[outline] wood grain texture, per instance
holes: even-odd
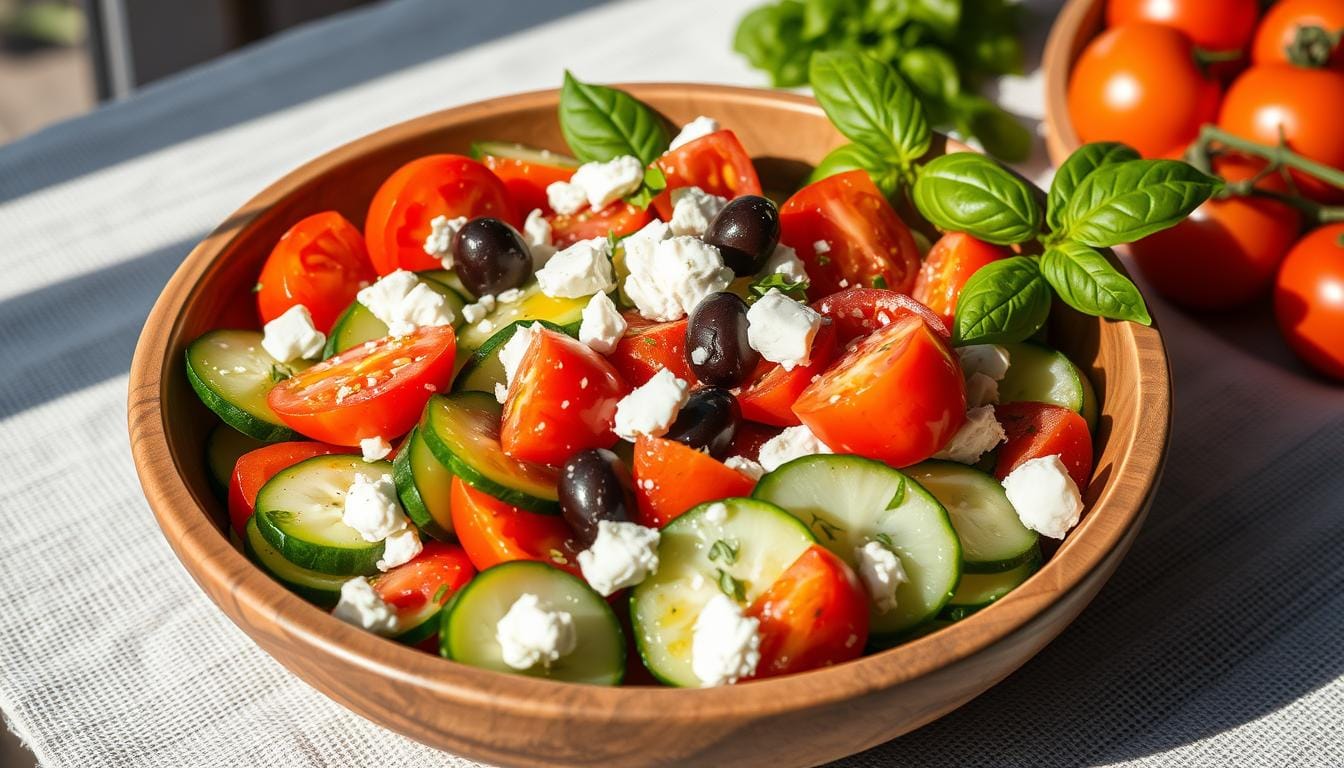
[[[1057,312],[1052,329],[1060,346],[1090,372],[1102,398],[1096,477],[1086,492],[1090,511],[1053,558],[1026,583],[989,609],[942,631],[852,663],[795,676],[718,689],[604,688],[565,684],[468,668],[395,644],[334,620],[272,582],[229,545],[223,533],[226,512],[210,493],[202,457],[208,419],[181,372],[185,344],[209,328],[255,321],[250,286],[273,242],[291,223],[308,214],[332,207],[358,223],[377,184],[401,163],[428,153],[466,150],[471,141],[489,138],[563,148],[555,118],[557,93],[549,91],[507,97],[420,117],[375,133],[308,163],[260,193],[197,246],[168,283],[147,322],[133,361],[129,394],[129,422],[133,454],[144,492],[169,542],[197,582],[231,619],[277,660],[326,695],[375,722],[436,747],[502,765],[665,765],[669,764],[810,765],[847,755],[898,736],[956,708],[1011,673],[1062,631],[1095,595],[1128,549],[1151,501],[1167,442],[1170,396],[1165,352],[1157,329]],[[811,99],[791,94],[712,86],[661,84],[626,86],[677,124],[700,114],[715,116],[761,159],[767,187],[787,187],[841,140]]]
[[[1104,0],[1069,0],[1056,18],[1049,34],[1042,61],[1045,84],[1045,140],[1047,151],[1052,163],[1057,166],[1082,144],[1069,116],[1067,100],[1069,78],[1074,63],[1086,47],[1104,28]]]

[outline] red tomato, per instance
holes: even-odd
[[[1299,241],[1287,255],[1277,279],[1275,291],[1275,310],[1280,329],[1289,346],[1303,359],[1321,372],[1344,381],[1344,224],[1332,224],[1314,231]]]
[[[257,301],[262,323],[270,322],[298,303],[307,307],[317,330],[328,332],[339,316],[354,300],[358,291],[377,277],[369,258],[361,233],[339,213],[327,211],[306,217],[291,227],[280,239],[263,266],[258,281]]]
[[[274,386],[268,397],[269,406],[286,425],[309,437],[338,445],[358,446],[360,439],[380,436],[389,440],[406,433],[414,426],[432,392],[448,389],[453,376],[456,338],[451,326],[421,327],[406,337],[386,337],[369,345],[360,345],[315,365]]]
[[[447,604],[451,597],[475,575],[476,571],[464,550],[455,544],[425,540],[422,552],[409,562],[393,569],[375,579],[372,584],[376,593],[395,608],[399,616],[409,616],[415,614],[436,598],[440,607]]]
[[[544,562],[581,576],[577,561],[577,552],[583,548],[574,541],[573,533],[562,517],[531,512],[515,507],[470,486],[457,477],[452,477],[451,510],[454,532],[474,566],[480,571],[500,563],[518,560],[532,560]]]
[[[517,159],[485,155],[480,161],[501,180],[506,188],[518,214],[524,217],[536,208],[545,213],[551,213],[546,188],[552,183],[569,180],[576,169],[572,167],[546,165]]]
[[[949,346],[920,319],[910,315],[872,332],[830,367],[800,395],[792,410],[821,441],[838,453],[854,453],[901,467],[925,460],[945,445],[965,421],[966,401],[961,369]]]
[[[1266,12],[1256,33],[1252,50],[1252,62],[1257,65],[1275,63],[1309,63],[1319,66],[1320,62],[1293,62],[1288,54],[1300,27],[1313,27],[1336,35],[1333,48],[1328,57],[1328,67],[1338,71],[1344,71],[1344,47],[1338,35],[1340,30],[1344,28],[1344,3],[1339,0],[1277,0]]]
[[[1197,46],[1207,51],[1228,52],[1245,50],[1255,31],[1259,8],[1258,0],[1106,0],[1107,26],[1114,27],[1143,22],[1169,27],[1181,31]]]
[[[256,497],[263,485],[279,472],[300,462],[316,456],[349,452],[349,448],[317,442],[301,441],[292,441],[265,445],[241,456],[236,463],[229,487],[228,509],[231,523],[240,538],[245,535],[245,528],[254,511]]]
[[[520,362],[504,408],[500,441],[506,454],[520,460],[559,465],[577,452],[590,448],[609,448],[618,439],[612,430],[617,403],[630,389],[609,362],[582,342],[553,331],[544,329],[537,332]]]
[[[579,241],[613,235],[617,237],[635,232],[652,220],[650,213],[628,203],[616,202],[595,213],[586,207],[576,214],[554,214],[548,217],[552,228],[553,244],[560,249]]]
[[[462,155],[440,154],[420,158],[404,165],[389,177],[376,192],[370,204],[365,225],[366,242],[374,266],[380,275],[388,274],[400,268],[415,271],[442,268],[439,260],[425,253],[424,243],[431,230],[430,222],[438,216],[474,218],[488,216],[501,219],[518,228],[522,223],[503,183],[484,165]]]
[[[1337,169],[1344,169],[1344,142],[1336,129],[1344,118],[1344,72],[1306,69],[1280,63],[1252,67],[1235,80],[1229,89],[1218,117],[1219,126],[1236,135],[1270,146],[1277,145],[1282,137],[1290,149],[1308,158]],[[1294,171],[1291,176],[1303,194],[1322,202],[1344,201],[1344,193],[1306,174]]]
[[[868,597],[852,570],[834,554],[819,545],[812,545],[744,612],[760,621],[760,659],[753,680],[806,671],[845,662],[861,656],[867,640],[869,625]]]
[[[1129,144],[1146,157],[1161,157],[1195,139],[1201,125],[1216,120],[1220,87],[1202,73],[1194,57],[1193,45],[1184,34],[1168,27],[1140,23],[1109,29],[1093,40],[1075,63],[1068,88],[1068,112],[1075,129],[1083,142],[1120,141]]]
[[[947,328],[952,327],[958,298],[967,280],[980,268],[996,260],[1011,256],[1012,252],[1007,248],[990,244],[964,233],[950,232],[942,236],[932,247],[921,268],[911,296],[928,307],[940,316]]]
[[[1001,480],[1021,464],[1032,459],[1058,454],[1078,488],[1085,492],[1091,475],[1093,458],[1091,436],[1084,418],[1073,410],[1053,404],[1029,402],[1015,402],[995,406],[995,415],[1003,427],[1007,438],[999,447],[995,475]]]
[[[649,527],[660,528],[696,505],[712,500],[749,495],[756,483],[744,474],[728,467],[706,454],[676,441],[640,435],[634,447],[633,470],[638,507],[637,523]]]
[[[708,193],[731,199],[740,195],[762,195],[762,188],[750,156],[732,131],[721,130],[687,143],[674,150],[669,151],[654,162],[666,176],[667,188],[652,203],[662,219],[670,221],[673,212],[670,190],[694,185]]]
[[[664,367],[671,370],[675,376],[693,385],[697,382],[685,353],[685,342],[688,324],[687,318],[665,323],[659,323],[645,319],[634,310],[623,313],[628,325],[626,333],[608,358],[628,384],[634,387],[641,386]]]
[[[950,340],[950,332],[940,316],[925,305],[903,294],[889,290],[870,288],[850,288],[812,303],[813,308],[823,315],[830,318],[837,332],[838,343],[843,346],[856,338],[867,335],[879,327],[887,325],[899,318],[915,315],[923,319],[929,327],[945,340]]]
[[[800,395],[812,382],[813,378],[822,373],[835,357],[837,348],[836,335],[833,324],[822,324],[813,342],[809,364],[787,371],[780,365],[763,361],[750,384],[743,388],[738,398],[744,419],[781,427],[794,426],[801,422],[791,408]]]
[[[920,256],[911,232],[863,170],[856,170],[831,176],[808,185],[789,198],[780,209],[781,241],[794,249],[805,264],[810,283],[809,295],[824,296],[851,286],[879,287],[907,293],[913,288],[920,262]],[[824,241],[826,252],[819,253],[815,245]]]

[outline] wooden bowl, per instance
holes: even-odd
[[[491,763],[513,765],[673,764],[810,765],[854,753],[910,731],[958,707],[1011,673],[1062,631],[1095,595],[1131,544],[1151,501],[1167,443],[1170,398],[1167,362],[1157,329],[1084,317],[1056,308],[1053,340],[1090,373],[1102,398],[1096,475],[1086,494],[1091,511],[1041,570],[1000,602],[962,622],[894,649],[832,668],[733,687],[701,690],[642,687],[602,688],[500,674],[452,663],[345,625],[288,592],[249,563],[226,539],[227,515],[208,484],[202,448],[211,419],[183,376],[184,345],[208,329],[255,322],[251,289],[265,255],[288,225],[313,212],[334,208],[358,223],[377,185],[400,164],[427,153],[466,150],[470,141],[490,138],[563,148],[555,117],[557,92],[548,91],[506,97],[427,115],[378,132],[315,159],[264,190],[215,230],[189,255],[167,285],[148,318],[133,361],[129,391],[129,423],[132,449],[142,486],[169,543],[210,598],[261,647],[309,684],[366,718],[427,744]],[[716,116],[757,153],[767,188],[797,184],[809,166],[842,140],[811,99],[793,94],[714,86],[663,84],[626,87],[678,124],[700,114]]]
[[[1073,125],[1068,111],[1067,96],[1070,75],[1074,64],[1087,46],[1105,27],[1104,0],[1068,0],[1052,25],[1047,41],[1042,62],[1045,84],[1045,140],[1047,151],[1053,165],[1058,166],[1082,143]]]

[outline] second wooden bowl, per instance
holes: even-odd
[[[1053,165],[1058,166],[1082,144],[1069,115],[1067,99],[1069,80],[1074,64],[1088,44],[1105,28],[1105,0],[1068,0],[1052,25],[1047,41],[1042,62],[1045,84],[1045,140],[1047,151]]]

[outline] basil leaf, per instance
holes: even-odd
[[[1171,160],[1130,160],[1098,168],[1084,178],[1070,197],[1061,222],[1060,236],[1096,247],[1108,247],[1132,242],[1176,224],[1211,196],[1223,183],[1183,162]]]
[[[806,290],[809,282],[805,280],[795,282],[788,279],[784,274],[773,273],[758,278],[748,285],[749,293],[754,297],[764,297],[771,289],[776,289],[793,299],[802,302],[806,302]]]
[[[911,18],[925,24],[941,39],[948,40],[954,36],[961,21],[962,9],[962,0],[917,0],[911,3],[910,10]]]
[[[914,186],[913,200],[920,213],[931,223],[943,230],[965,232],[989,243],[1008,245],[1025,242],[1038,234],[1041,221],[1040,207],[1027,184],[1002,166],[983,155],[963,152],[941,156],[924,165]]]
[[[733,49],[744,56],[753,67],[769,72],[774,87],[791,87],[805,84],[807,80],[807,65],[813,49],[810,44],[803,40],[804,7],[798,2],[784,2],[758,7],[746,15],[739,24],[734,36]]]
[[[1033,260],[1023,256],[1015,256],[992,262],[976,271],[966,283],[960,295],[955,313],[954,340],[957,345],[1019,342],[1028,338],[1045,324],[1051,305],[1051,289]]]
[[[627,202],[643,210],[649,206],[654,198],[666,189],[667,184],[665,174],[657,165],[649,165],[645,171],[642,183],[639,189],[627,198]]]
[[[898,66],[900,72],[921,95],[930,96],[945,102],[955,97],[961,89],[960,78],[954,59],[943,50],[930,46],[925,46],[906,51],[899,57]]]
[[[883,195],[889,198],[895,197],[901,187],[902,179],[899,168],[883,161],[867,149],[855,144],[849,144],[840,146],[828,153],[812,172],[807,180],[808,184],[830,176],[854,170],[865,170]]]
[[[566,70],[559,103],[559,122],[565,140],[576,157],[582,162],[607,161],[619,156],[633,155],[646,165],[650,164],[668,148],[670,141],[662,119],[649,107],[623,91],[603,86],[581,83]]]
[[[907,166],[925,154],[931,143],[931,132],[922,107],[913,90],[893,68],[863,53],[828,51],[813,54],[809,68],[809,79],[817,100],[839,132],[883,159]]]
[[[1039,267],[1042,274],[1065,303],[1085,314],[1120,320],[1131,320],[1146,325],[1151,324],[1151,318],[1141,295],[1135,285],[1115,268],[1103,255],[1085,245],[1070,241],[1065,241],[1047,249],[1040,261]]]
[[[1140,158],[1139,152],[1126,145],[1116,142],[1097,142],[1084,145],[1072,153],[1058,169],[1049,190],[1046,220],[1052,230],[1061,230],[1065,208],[1072,195],[1082,181],[1098,168]]]

